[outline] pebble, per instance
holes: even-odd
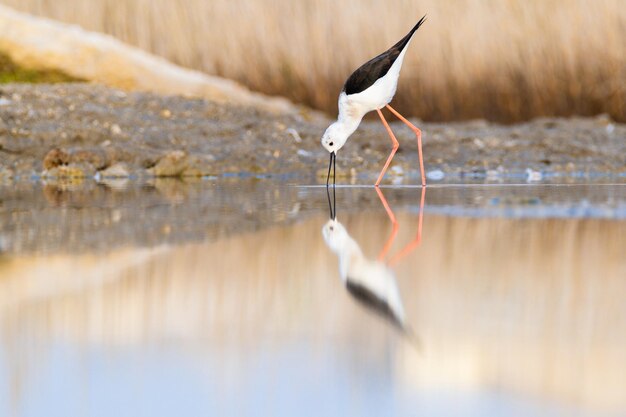
[[[183,151],[177,150],[166,153],[150,171],[153,175],[161,177],[176,176],[180,176],[184,170],[188,167],[188,161],[186,153]]]
[[[391,173],[396,176],[402,176],[404,175],[404,171],[402,167],[397,165],[394,165],[390,170]]]
[[[43,160],[43,166],[45,170],[50,170],[58,166],[65,165],[69,164],[69,154],[63,150],[58,148],[54,148],[47,153]]]
[[[530,168],[526,168],[526,173],[527,177],[526,178],[527,182],[532,182],[541,181],[543,177],[542,173],[540,171],[536,171]]]
[[[435,180],[440,180],[444,178],[445,177],[445,173],[443,171],[436,169],[438,170],[432,170],[427,172],[426,175],[428,179]]]
[[[112,124],[110,128],[111,133],[114,135],[121,135],[122,131],[121,127],[117,124]]]
[[[301,143],[302,141],[302,139],[297,131],[293,128],[288,128],[286,131],[286,133],[290,134],[293,138],[296,143]]]
[[[127,167],[122,163],[117,163],[99,172],[101,178],[125,178],[129,177],[129,173]]]

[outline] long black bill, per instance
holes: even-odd
[[[330,177],[331,167],[333,168],[333,186],[335,185],[336,165],[336,156],[335,152],[331,152],[330,155],[329,165],[327,179],[326,185],[329,186],[329,181]]]
[[[336,173],[336,153],[333,152],[334,157],[333,158],[333,187],[335,187]]]
[[[327,194],[330,213],[330,219],[335,220],[336,216],[336,189],[337,188],[333,187],[333,192],[332,201],[331,203],[330,189],[331,188],[327,187]]]

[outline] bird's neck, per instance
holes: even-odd
[[[363,254],[358,244],[349,236],[343,243],[342,247],[336,252],[339,258],[340,276],[343,282],[347,279],[348,272],[353,264],[359,260],[364,258]]]
[[[348,116],[344,114],[340,113],[338,118],[335,123],[337,126],[338,130],[342,135],[345,139],[344,138],[344,143],[348,138],[358,127],[361,121],[362,116],[357,118]]]

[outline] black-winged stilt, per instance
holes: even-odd
[[[382,179],[399,146],[400,145],[380,110],[386,106],[391,112],[414,131],[417,137],[418,149],[422,186],[426,186],[422,154],[421,131],[389,105],[396,91],[400,71],[407,48],[415,32],[426,21],[424,15],[406,36],[386,51],[365,63],[349,76],[340,94],[338,102],[339,112],[337,121],[330,125],[325,132],[321,141],[324,148],[330,152],[330,160],[327,181],[328,186],[330,175],[330,169],[336,159],[336,153],[345,143],[350,135],[356,130],[365,114],[371,111],[376,110],[390,137],[393,144],[392,150],[374,186],[379,186]]]
[[[412,333],[406,324],[404,310],[402,302],[392,266],[421,244],[424,207],[426,188],[422,187],[417,233],[416,237],[394,256],[387,260],[387,255],[396,238],[399,228],[396,218],[380,188],[376,188],[377,193],[393,226],[392,232],[376,260],[368,259],[363,253],[357,242],[351,237],[346,229],[336,218],[336,202],[332,201],[327,187],[327,193],[330,210],[330,220],[322,227],[322,234],[326,243],[332,251],[338,255],[339,261],[340,278],[350,294],[367,308],[381,315],[398,327],[408,336]],[[333,187],[333,201],[335,189]]]

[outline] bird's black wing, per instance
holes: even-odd
[[[390,322],[395,326],[403,330],[404,326],[396,314],[391,308],[387,301],[379,297],[364,286],[356,283],[350,280],[349,279],[346,283],[347,290],[351,295],[365,306],[378,314]]]
[[[375,83],[380,78],[386,75],[393,63],[401,52],[398,50],[393,48],[365,63],[350,75],[345,84],[343,90],[348,95],[360,93]]]
[[[342,91],[349,95],[359,93],[370,87],[380,78],[387,74],[389,70],[402,51],[406,46],[416,30],[420,27],[425,20],[426,16],[424,16],[419,21],[411,30],[407,35],[386,51],[365,63],[350,75],[347,80]]]

